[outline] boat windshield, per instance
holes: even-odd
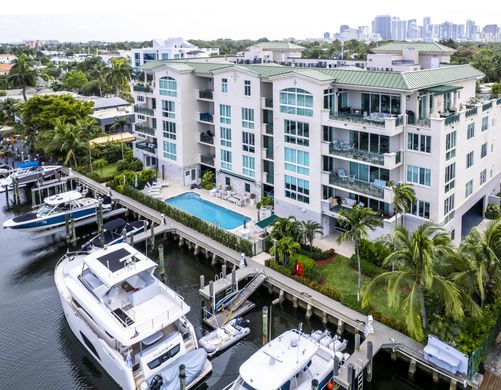
[[[44,204],[37,210],[37,214],[40,215],[47,215],[53,210],[54,206],[49,205],[45,204]]]

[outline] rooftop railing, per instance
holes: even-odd
[[[477,115],[478,113],[478,107],[472,107],[474,108],[467,109],[465,113],[466,118]]]
[[[137,92],[145,92],[149,93],[153,92],[153,89],[151,85],[147,84],[145,84],[137,83],[133,85],[133,90]]]
[[[445,125],[448,126],[449,126],[455,123],[459,122],[460,118],[460,117],[459,113],[455,113],[455,114],[447,116],[445,119]]]
[[[492,101],[489,102],[484,104],[483,103],[482,110],[483,111],[485,111],[492,108]]]
[[[200,113],[199,118],[200,121],[213,123],[213,114],[207,113]]]

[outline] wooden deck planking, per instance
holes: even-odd
[[[487,370],[485,373],[479,390],[500,390],[501,388],[501,377],[498,376]]]

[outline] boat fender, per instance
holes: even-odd
[[[160,389],[163,384],[163,377],[159,375],[155,375],[151,380],[149,389],[152,390],[160,390]]]

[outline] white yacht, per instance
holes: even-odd
[[[212,368],[205,351],[199,348],[193,326],[185,317],[191,309],[180,296],[153,275],[157,264],[127,244],[120,243],[89,253],[68,253],[58,263],[55,270],[55,282],[67,321],[73,333],[95,359],[123,389],[179,389],[179,365],[184,364],[186,372],[186,389],[191,388],[211,372]]]
[[[241,365],[239,372],[239,376],[230,389],[235,390],[310,390],[313,378],[318,380],[318,389],[324,389],[333,376],[334,356],[339,355],[341,365],[349,355],[342,353],[340,346],[332,338],[329,342],[325,336],[322,342],[316,340],[316,338],[295,329],[286,332],[266,344]]]

